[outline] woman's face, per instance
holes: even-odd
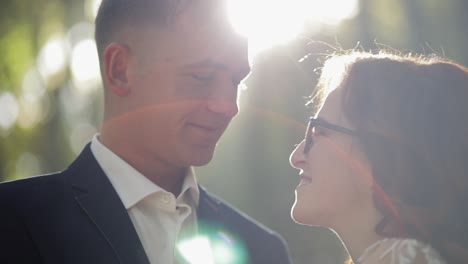
[[[338,221],[346,221],[351,215],[362,211],[363,207],[372,206],[372,183],[367,160],[354,136],[321,125],[309,126],[305,139],[301,142],[292,153],[290,157],[290,162],[293,167],[300,170],[300,182],[295,191],[296,199],[291,212],[292,217],[296,222],[304,224],[324,226],[333,228]],[[334,125],[354,130],[353,126],[344,117],[342,109],[342,89],[340,88],[331,92],[319,112],[316,118]]]

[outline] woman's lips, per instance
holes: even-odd
[[[306,185],[310,184],[312,182],[312,178],[308,176],[302,175],[300,175],[300,181],[299,186]]]

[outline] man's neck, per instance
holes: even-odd
[[[119,144],[113,144],[112,140],[102,136],[98,138],[102,144],[112,151],[136,170],[155,184],[165,190],[172,193],[177,197],[180,193],[186,176],[189,169],[189,167],[177,167],[155,158],[149,154],[145,155],[134,149],[133,146],[123,143],[124,141],[118,140]]]
[[[165,190],[174,194],[177,198],[181,191],[187,172],[189,168],[175,168],[159,161],[151,158],[142,158],[132,159],[133,155],[130,157],[120,156],[135,169],[155,184]]]
[[[142,171],[140,171],[143,175],[155,184],[167,191],[173,193],[175,197],[178,197],[182,189],[182,188],[188,168],[185,168],[180,171],[171,171],[163,172],[161,171],[157,173],[153,172],[154,173],[145,173]],[[137,170],[139,169],[135,167]]]

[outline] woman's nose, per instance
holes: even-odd
[[[304,162],[304,155],[303,151],[304,147],[304,140],[298,144],[291,154],[289,160],[292,167],[297,169],[301,169],[301,164],[305,163]]]

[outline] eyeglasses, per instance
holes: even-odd
[[[304,149],[304,153],[307,153],[313,145],[313,134],[316,126],[320,126],[331,130],[346,134],[353,136],[357,136],[356,132],[350,129],[330,123],[321,119],[310,117],[305,136]]]

